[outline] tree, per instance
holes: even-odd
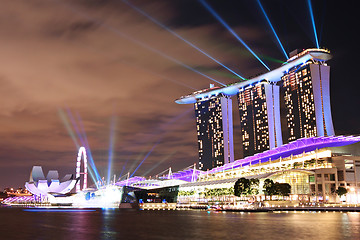
[[[289,195],[291,192],[291,188],[290,184],[286,183],[280,183],[276,182],[274,185],[275,191],[277,195],[285,196],[289,196]]]
[[[243,178],[238,179],[235,183],[234,188],[234,195],[239,197],[243,195],[244,196],[250,195],[254,195],[258,194],[259,190],[258,191],[259,183],[259,179],[253,178],[255,179],[247,179],[243,177]]]
[[[248,191],[248,190],[250,187],[250,180],[243,177],[239,179],[235,182],[234,189],[234,195],[240,197],[242,195],[247,195]]]
[[[259,179],[255,178],[251,178],[253,179],[250,179],[250,184],[249,195],[255,195],[259,194]]]
[[[346,188],[342,187],[338,187],[338,188],[335,192],[340,198],[342,195],[346,195],[348,191],[347,190]]]
[[[273,180],[269,179],[265,179],[263,187],[263,191],[265,194],[266,195],[270,196],[270,198],[271,200],[271,196],[272,196],[276,194],[276,191]]]

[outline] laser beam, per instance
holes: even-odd
[[[257,0],[259,6],[267,21],[271,29],[277,40],[278,44],[280,47],[286,59],[288,59],[288,56],[278,36],[272,24],[263,7],[260,1],[261,0]]]
[[[144,173],[143,172],[143,176],[146,176],[148,174],[161,164],[167,160],[174,155],[177,151],[178,150],[176,150],[172,152],[164,158],[158,162],[149,169]]]
[[[78,142],[75,134],[71,127],[71,126],[66,116],[66,115],[62,109],[58,109],[58,113],[67,131],[69,135],[73,141],[76,147],[76,149],[79,149],[80,146]]]
[[[187,65],[179,60],[164,53],[159,50],[148,45],[120,31],[114,27],[110,26],[109,24],[105,24],[104,22],[99,20],[84,13],[73,7],[72,7],[65,3],[61,1],[53,0],[61,4],[67,8],[74,13],[93,22],[102,27],[103,27],[116,35],[121,37],[148,50],[153,52],[171,61],[188,69],[189,70],[194,72],[206,78],[223,86],[227,86],[225,84],[199,71]]]
[[[158,140],[153,146],[150,150],[146,155],[144,158],[136,168],[132,174],[129,176],[132,177],[138,169],[143,163],[150,155],[155,148],[160,142],[160,140]]]
[[[68,118],[66,114],[62,109],[58,109],[58,111],[59,115],[63,122],[66,128],[74,143],[76,147],[76,149],[79,149],[80,146],[78,142],[75,134],[69,122]],[[93,171],[90,170],[89,172],[90,176],[97,187],[97,181],[95,178]],[[84,143],[78,131],[77,127],[73,122],[73,127],[74,127],[82,144],[83,146],[84,144]],[[70,119],[71,117],[71,111],[69,117]],[[69,115],[69,111],[68,109],[68,113]],[[72,120],[71,118],[70,120]]]
[[[313,30],[314,32],[315,40],[317,48],[320,48],[319,45],[317,34],[316,26],[315,24],[313,12],[311,1],[312,0],[307,0],[307,2],[310,14]]]
[[[77,112],[78,127],[79,125],[80,135],[81,135],[84,142],[84,145],[87,151],[87,154],[90,165],[93,169],[96,176],[97,181],[98,181],[102,182],[101,178],[99,174],[94,161],[92,155],[89,143],[88,142],[86,134],[80,115]],[[72,115],[70,111],[71,117]],[[76,122],[75,123],[76,125]]]
[[[147,18],[170,33],[179,39],[183,41],[209,58],[229,71],[238,77],[243,80],[245,80],[245,78],[240,75],[219,61],[194,44],[184,38],[157,20],[141,9],[135,6],[126,0],[122,0],[122,1],[135,10],[140,13]]]
[[[237,39],[257,60],[269,71],[270,71],[270,69],[255,53],[245,42],[241,39],[219,15],[213,10],[209,4],[207,4],[205,0],[198,0],[218,21]]]

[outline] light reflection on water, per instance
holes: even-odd
[[[142,211],[111,209],[96,209],[96,211],[64,212],[49,211],[45,212],[31,212],[16,208],[0,208],[0,225],[1,239],[68,239],[72,240],[83,239],[204,239],[360,239],[360,213],[354,212],[345,213],[337,212],[302,212],[252,213],[208,212],[204,211]]]

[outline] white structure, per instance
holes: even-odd
[[[87,156],[85,146],[84,148],[83,146],[79,148],[76,165],[76,177],[77,179],[80,178],[81,173],[82,174],[84,175],[83,180],[83,190],[87,188]],[[82,172],[80,172],[81,162],[81,158],[83,155],[84,169],[83,167],[84,171]],[[80,192],[80,181],[78,181],[76,185],[76,192]]]
[[[54,170],[49,171],[46,178],[45,177],[41,166],[33,166],[30,176],[29,182],[26,182],[25,185],[26,189],[36,196],[46,196],[50,193],[65,194],[71,191],[74,187],[78,179],[74,179],[73,174],[67,174],[60,182],[59,177],[58,171]]]

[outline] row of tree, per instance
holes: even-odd
[[[259,179],[255,178],[251,179],[241,178],[235,182],[234,189],[234,195],[237,196],[253,196],[259,194]],[[269,179],[265,179],[263,187],[263,192],[268,196],[278,195],[283,196],[288,196],[291,192],[291,186],[287,183],[281,183],[275,182],[274,184],[273,180]]]

